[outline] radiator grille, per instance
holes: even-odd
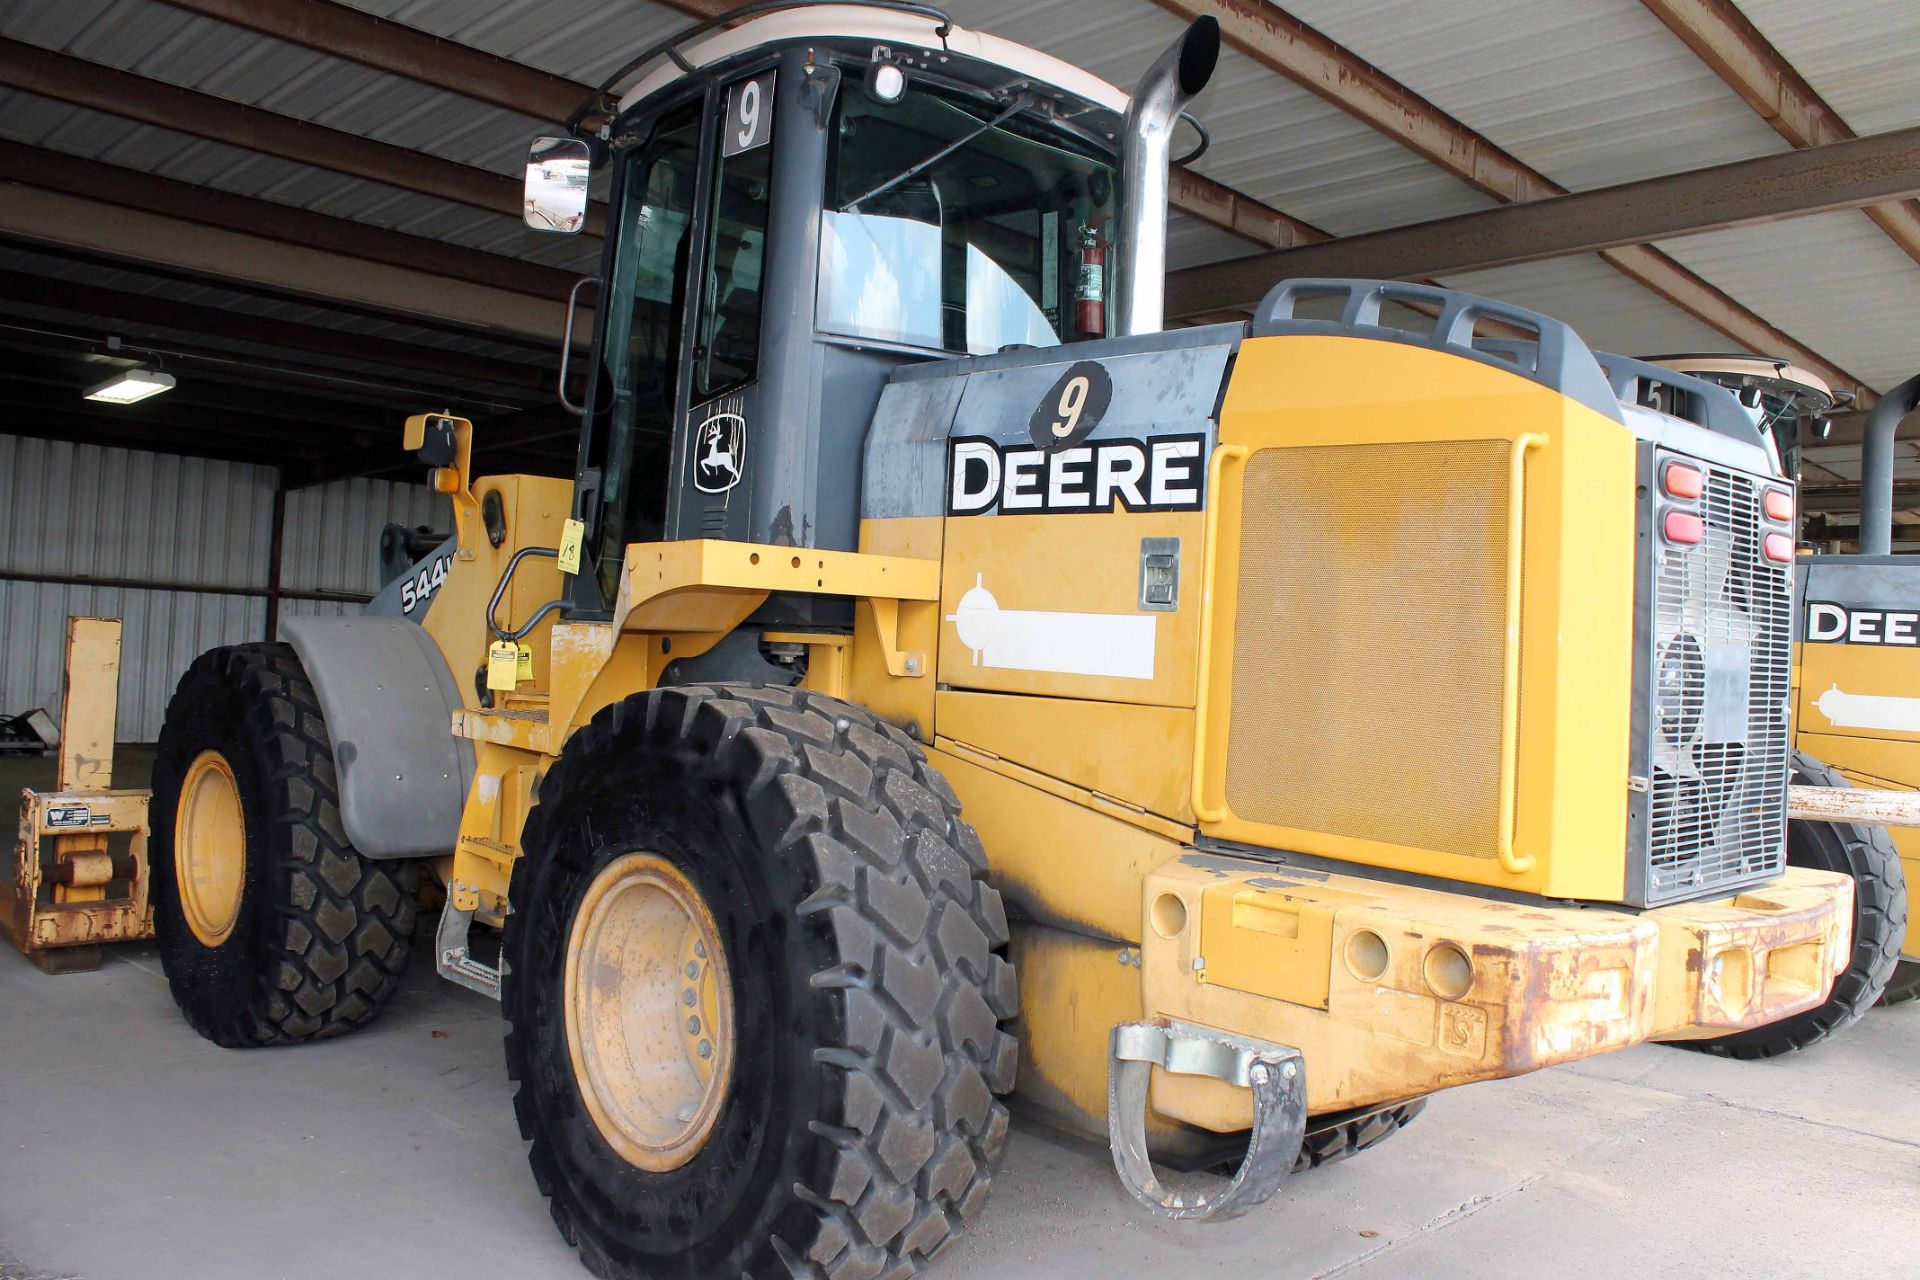
[[[1764,558],[1760,483],[1748,476],[1688,459],[1707,473],[1706,487],[1698,507],[1706,525],[1702,543],[1689,548],[1653,542],[1651,700],[1646,899],[1650,903],[1697,895],[1700,891],[1772,875],[1783,865],[1788,752],[1791,592],[1789,569]]]
[[[1224,795],[1233,814],[1247,821],[1487,858],[1497,853],[1509,442],[1494,440],[1277,448],[1255,451],[1245,469]]]

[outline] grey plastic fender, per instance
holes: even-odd
[[[397,617],[293,617],[282,621],[281,632],[294,647],[313,684],[324,716],[335,757],[342,820],[347,836],[361,853],[378,858],[409,858],[451,853],[456,843],[460,818],[476,766],[472,742],[452,735],[450,718],[463,704],[453,674],[432,639],[416,623]]]

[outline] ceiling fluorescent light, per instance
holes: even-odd
[[[176,382],[170,374],[133,367],[87,390],[85,399],[121,404],[132,403],[172,389]]]

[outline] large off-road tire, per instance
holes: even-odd
[[[1016,989],[1004,911],[976,833],[959,818],[957,798],[910,738],[856,706],[796,689],[697,684],[639,693],[605,709],[575,735],[542,781],[512,880],[505,940],[508,1069],[532,1169],[560,1230],[597,1276],[843,1280],[909,1276],[944,1249],[981,1209],[1007,1134],[1008,1113],[998,1098],[1014,1085]],[[626,930],[621,950],[608,948],[600,919],[624,884],[640,884],[686,938],[665,971],[684,997],[661,1036],[628,1031],[649,1016],[646,954],[660,931]],[[641,1087],[667,1069],[694,1083],[677,1108],[629,1112],[596,1081],[626,1075]],[[711,1057],[674,1047],[682,1031],[715,1044]],[[721,964],[701,944],[717,935]]]
[[[1365,1110],[1358,1116],[1311,1117],[1294,1170],[1298,1173],[1343,1161],[1382,1143],[1408,1125],[1425,1109],[1428,1099],[1421,1097],[1386,1108]]]
[[[1844,873],[1854,878],[1855,898],[1851,957],[1847,969],[1836,978],[1828,1000],[1813,1009],[1753,1029],[1710,1040],[1674,1041],[1678,1046],[1741,1059],[1768,1058],[1808,1048],[1856,1022],[1881,996],[1897,966],[1906,926],[1905,876],[1894,845],[1883,826],[1793,819],[1788,825],[1788,864]],[[1804,753],[1794,753],[1791,781],[1802,785],[1845,787],[1850,785],[1837,770]]]
[[[417,908],[418,863],[370,860],[353,849],[341,825],[331,744],[312,686],[290,645],[267,643],[218,648],[201,655],[183,676],[169,705],[155,759],[149,848],[157,946],[173,996],[190,1024],[206,1038],[229,1048],[292,1043],[342,1034],[373,1020],[396,990],[407,962]]]
[[[1879,1000],[1880,1005],[1897,1005],[1920,998],[1920,963],[1902,959],[1897,966],[1894,975],[1889,981]]]
[[[1425,1096],[1382,1107],[1369,1107],[1310,1117],[1291,1173],[1297,1175],[1344,1161],[1388,1140],[1423,1112],[1429,1100]],[[1179,1173],[1201,1168],[1231,1178],[1246,1155],[1248,1134],[1226,1138],[1215,1148],[1198,1157],[1168,1158],[1162,1162]]]

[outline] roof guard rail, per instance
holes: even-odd
[[[1600,351],[1595,356],[1619,401],[1631,404],[1649,404],[1642,394],[1650,387],[1664,387],[1678,395],[1669,395],[1666,404],[1654,406],[1671,415],[1746,444],[1764,448],[1764,438],[1756,422],[1730,390],[1706,380],[1636,358]]]
[[[568,132],[579,137],[582,125],[593,116],[611,116],[616,103],[614,95],[616,87],[647,64],[663,56],[672,60],[682,71],[691,72],[695,68],[678,54],[680,45],[697,36],[742,20],[784,10],[830,5],[891,10],[925,18],[936,23],[936,34],[943,42],[954,27],[953,20],[940,8],[911,0],[758,0],[692,23],[641,51],[604,79],[592,94],[570,115],[565,125]]]
[[[1455,290],[1403,282],[1356,279],[1299,279],[1280,282],[1263,298],[1252,319],[1251,337],[1310,334],[1359,337],[1427,347],[1517,373],[1556,391],[1617,422],[1623,421],[1618,402],[1592,352],[1567,324],[1530,310]],[[1526,329],[1537,335],[1533,341],[1512,343],[1513,351],[1497,352],[1477,346],[1473,329],[1483,320]],[[1381,311],[1388,302],[1438,313],[1431,328],[1423,331],[1381,324]],[[1341,300],[1341,314],[1338,320],[1299,319],[1295,312],[1302,302],[1331,298]]]

